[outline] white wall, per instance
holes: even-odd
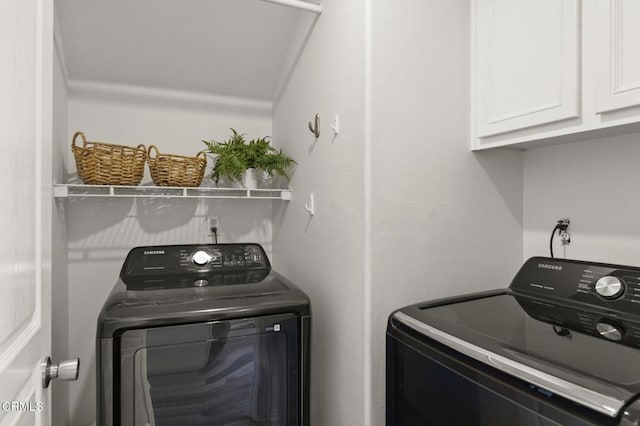
[[[274,139],[299,163],[292,181],[294,199],[286,204],[274,203],[274,267],[306,291],[312,302],[311,425],[364,425],[364,346],[363,319],[364,312],[363,289],[364,150],[363,75],[363,1],[324,0],[323,10],[295,69],[273,113]],[[317,141],[306,126],[317,112],[321,114],[321,136]],[[311,192],[315,194],[316,214],[312,219],[303,208]],[[336,112],[340,115],[341,134],[335,140],[329,126]],[[307,21],[294,38],[308,30],[311,24]]]
[[[177,199],[87,199],[71,198],[66,203],[69,252],[69,353],[82,359],[82,372],[79,381],[70,386],[70,425],[86,426],[95,423],[95,337],[97,316],[118,275],[125,256],[132,247],[142,245],[210,242],[205,221],[205,215],[216,214],[221,218],[220,242],[250,241],[261,243],[271,254],[271,205],[268,201],[250,200],[211,200],[205,201]],[[133,145],[142,144],[156,144],[162,152],[189,155],[194,155],[204,147],[201,140],[207,138],[224,139],[230,132],[228,128],[232,127],[253,137],[271,134],[270,110],[262,105],[225,100],[197,97],[189,94],[163,93],[133,88],[95,86],[70,84],[69,115],[69,131],[65,139],[71,172],[76,170],[69,146],[72,134],[77,130],[84,130],[89,139]]]
[[[522,153],[514,151],[495,150],[473,154],[469,149],[470,6],[468,1],[444,1],[407,0],[400,7],[394,2],[372,0],[372,138],[371,157],[372,193],[371,224],[372,252],[371,312],[368,321],[371,338],[371,425],[384,425],[385,369],[385,329],[388,315],[397,308],[430,299],[493,288],[506,287],[522,262]]]
[[[69,349],[69,340],[68,269],[66,215],[64,205],[56,202],[52,214],[52,307],[52,359],[56,362],[70,358]],[[53,144],[52,157],[53,179],[54,183],[62,183],[65,179],[65,167],[68,133],[68,96],[64,60],[59,45],[56,40],[53,62]],[[52,425],[65,425],[69,423],[69,392],[70,382],[58,381],[52,382],[52,403],[55,408],[52,412]],[[83,375],[92,374],[85,369]]]
[[[559,257],[634,265],[640,265],[640,220],[638,222],[640,177],[637,160],[640,156],[639,133],[614,137],[532,149],[524,153],[524,258],[537,255],[549,256],[549,235],[559,218],[570,217],[571,244],[564,249],[556,237],[554,252]]]

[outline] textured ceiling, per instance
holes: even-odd
[[[261,100],[271,100],[296,21],[302,12],[257,0],[57,0],[56,4],[69,79],[98,82],[161,88]]]

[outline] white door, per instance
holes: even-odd
[[[3,189],[0,211],[0,425],[50,425],[50,393],[42,388],[40,360],[51,352],[50,303],[51,211],[52,207],[51,186],[51,120],[52,6],[50,0],[0,0],[0,184]]]

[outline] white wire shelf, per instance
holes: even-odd
[[[111,186],[75,184],[55,184],[54,189],[54,198],[82,197],[140,198],[180,198],[211,199],[252,199],[275,200],[291,200],[291,189],[256,189],[234,188],[202,187],[169,187],[147,186]]]

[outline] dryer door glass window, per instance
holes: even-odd
[[[238,321],[186,327],[166,327],[147,331],[145,345],[137,350],[132,358],[133,389],[132,408],[134,425],[220,425],[260,425],[283,426],[294,424],[296,413],[290,408],[298,406],[297,385],[293,379],[297,377],[296,354],[292,347],[288,334],[295,335],[295,329],[288,333],[279,327],[280,331],[266,331],[252,319],[243,323]],[[188,333],[190,342],[174,343],[185,338]]]

